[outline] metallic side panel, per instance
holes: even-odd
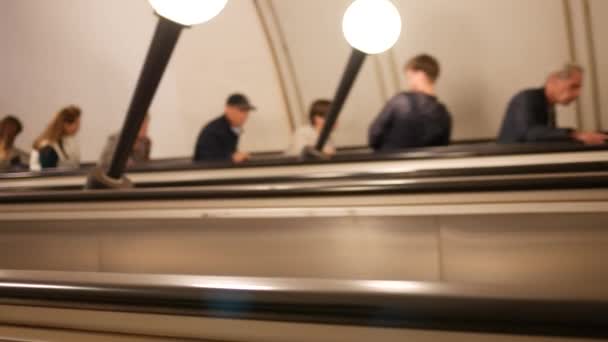
[[[39,342],[43,341],[54,342],[142,342],[150,341],[152,342],[171,341],[185,341],[182,339],[178,339],[163,337],[154,337],[142,335],[128,335],[99,333],[88,331],[74,331],[55,329],[47,329],[26,327],[8,326],[0,326],[0,342]],[[203,340],[198,341],[205,342]]]
[[[352,279],[439,280],[437,236],[433,219],[425,218],[275,218],[175,220],[162,222],[141,220],[102,234],[102,270],[110,272],[215,275],[270,277],[305,277]]]
[[[341,341],[360,342],[378,341],[389,342],[413,341],[420,342],[556,342],[580,342],[589,341],[588,339],[535,337],[487,334],[460,333],[420,330],[370,328],[358,326],[348,326],[284,323],[280,322],[216,319],[197,317],[175,316],[61,309],[0,305],[0,324],[80,331],[155,336],[199,340],[246,342],[311,342],[337,342]],[[15,330],[6,326],[0,326],[0,336],[15,334]],[[58,341],[51,339],[40,339],[47,341]]]
[[[0,269],[36,270],[99,271],[99,240],[94,233],[65,230],[60,223],[49,222],[44,224],[46,229],[39,229],[40,223],[20,222],[6,227],[7,223],[1,224],[0,237]]]
[[[489,284],[528,284],[552,286],[558,284],[566,286],[571,285],[574,291],[580,291],[586,285],[608,286],[608,274],[605,269],[608,258],[608,216],[600,214],[542,215],[527,214],[525,215],[500,215],[445,217],[440,218],[442,253],[442,268],[445,281]]]
[[[93,219],[122,218],[143,218],[142,211],[152,212],[160,219],[164,214],[167,218],[192,217],[201,217],[201,210],[214,209],[239,212],[244,209],[250,209],[258,211],[269,211],[287,208],[309,213],[322,209],[338,208],[408,206],[402,212],[411,212],[415,215],[462,215],[492,213],[544,213],[567,212],[608,212],[608,190],[603,189],[581,190],[527,191],[471,193],[380,195],[360,196],[348,196],[296,197],[252,199],[148,201],[24,204],[0,204],[0,230],[5,224],[1,221],[12,220],[61,219],[68,220],[89,218]],[[455,208],[450,212],[445,209]]]

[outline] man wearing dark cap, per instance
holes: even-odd
[[[238,143],[242,128],[246,121],[250,112],[256,109],[249,101],[246,96],[239,94],[233,94],[227,99],[223,115],[207,124],[200,133],[197,142],[194,155],[194,161],[231,161],[235,163],[241,163],[247,160],[250,156],[246,153],[237,151]]]

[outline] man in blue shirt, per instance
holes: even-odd
[[[581,67],[576,65],[567,65],[563,70],[552,73],[548,78],[543,88],[524,90],[513,97],[509,104],[498,138],[498,143],[525,143],[548,142],[580,142],[590,145],[603,144],[608,137],[604,134],[592,132],[580,132],[573,129],[557,127],[555,105],[568,105],[575,101],[580,95],[583,81],[583,71]]]
[[[376,151],[394,151],[400,149],[449,145],[452,126],[451,115],[443,104],[436,98],[435,85],[440,73],[440,67],[436,59],[428,55],[419,55],[409,61],[405,67],[406,78],[409,85],[409,91],[400,93],[393,97],[386,105],[370,127],[368,139],[369,146]]]
[[[224,112],[220,117],[210,122],[204,127],[199,135],[196,146],[193,161],[231,161],[235,163],[241,163],[249,159],[249,154],[237,151],[238,143],[242,128],[246,121],[250,112],[256,109],[249,101],[246,96],[239,94],[233,94],[227,99]]]

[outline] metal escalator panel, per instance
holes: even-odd
[[[608,340],[608,305],[606,288],[598,288],[573,296],[565,287],[535,288],[460,285],[422,282],[348,281],[301,279],[211,277],[77,273],[4,272],[0,274],[0,325],[16,325],[44,329],[60,328],[76,331],[236,341],[306,341],[332,341],[345,336],[354,341],[375,337],[382,341],[393,341],[399,338],[419,338],[416,340],[460,341],[470,336],[473,341],[545,341],[557,338]]]

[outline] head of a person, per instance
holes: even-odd
[[[56,143],[65,137],[76,135],[80,128],[81,109],[79,107],[71,105],[62,109],[56,113],[53,119],[39,138],[35,140],[34,147],[36,149],[40,148],[42,143],[46,142],[51,143]]]
[[[0,148],[5,149],[9,149],[13,147],[16,137],[21,133],[23,128],[22,124],[19,119],[11,115],[10,114],[0,121]]]
[[[310,108],[309,113],[309,120],[311,125],[319,132],[325,124],[327,114],[328,115],[331,105],[331,101],[324,99],[320,99],[313,102]]]
[[[434,57],[427,54],[422,54],[416,56],[407,62],[404,68],[407,81],[410,88],[414,90],[434,85],[440,76],[440,66],[438,62]]]
[[[226,102],[224,113],[231,126],[235,128],[239,128],[243,127],[247,120],[251,111],[255,111],[256,107],[252,105],[246,96],[242,94],[236,93],[229,96]]]
[[[552,73],[548,78],[545,85],[545,89],[548,100],[553,104],[568,105],[577,99],[581,94],[583,82],[583,69],[581,66],[574,64],[567,64],[562,70]]]

